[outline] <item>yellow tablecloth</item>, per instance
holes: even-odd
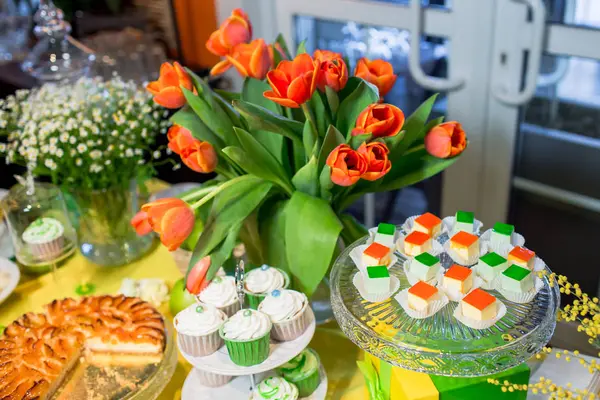
[[[5,326],[25,312],[41,310],[42,306],[57,298],[76,297],[76,288],[80,285],[87,283],[95,285],[94,294],[113,294],[117,292],[123,278],[163,278],[170,287],[182,277],[171,256],[165,248],[159,245],[146,256],[137,262],[122,267],[106,268],[96,266],[87,261],[82,255],[76,254],[69,260],[54,274],[49,274],[24,282],[0,307],[0,324]],[[328,399],[341,399],[348,400],[365,398],[364,381],[357,369],[356,362],[360,353],[358,348],[345,338],[334,322],[318,328],[311,345],[320,355],[329,378]],[[178,366],[172,380],[159,398],[163,400],[179,399],[183,383],[191,367],[181,356]],[[165,304],[161,310],[167,318],[173,318]]]

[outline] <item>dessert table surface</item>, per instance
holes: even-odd
[[[142,259],[128,265],[111,268],[95,266],[78,253],[72,257],[54,274],[50,273],[28,280],[24,279],[14,292],[0,306],[0,325],[5,326],[24,313],[31,311],[41,311],[42,306],[57,298],[76,297],[85,285],[92,295],[117,293],[124,278],[160,278],[165,280],[170,288],[182,276],[167,249],[157,243],[154,249]],[[328,375],[329,382],[327,398],[344,399],[365,399],[364,380],[355,363],[360,357],[360,350],[341,333],[336,323],[333,322],[317,328],[310,346],[318,352]],[[177,369],[171,381],[159,398],[161,400],[179,399],[182,386],[192,366],[180,355]],[[159,309],[167,318],[172,319],[166,302]]]

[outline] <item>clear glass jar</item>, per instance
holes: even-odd
[[[116,266],[129,263],[141,257],[151,248],[155,235],[138,236],[129,221],[139,210],[140,206],[146,202],[147,198],[138,194],[137,186],[134,181],[129,188],[118,188],[99,190],[79,190],[70,192],[77,206],[78,241],[82,255],[95,264],[102,266]]]
[[[30,188],[20,184],[13,186],[6,197],[0,203],[7,221],[17,260],[26,268],[27,272],[40,273],[49,271],[51,266],[56,265],[71,255],[76,250],[76,234],[70,221],[64,198],[61,191],[54,185],[43,183],[36,183]]]

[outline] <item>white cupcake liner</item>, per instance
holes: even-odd
[[[390,288],[388,292],[375,294],[368,293],[364,286],[363,281],[363,274],[359,271],[354,275],[353,279],[353,283],[359,292],[361,296],[364,299],[371,302],[381,302],[386,300],[393,296],[398,290],[400,286],[400,281],[394,276],[390,274]]]
[[[540,278],[534,277],[534,287],[529,291],[521,293],[504,290],[501,288],[497,289],[506,299],[515,303],[521,304],[525,304],[530,302],[534,299],[537,294],[544,286],[543,282]]]
[[[365,244],[366,245],[360,245],[354,248],[350,253],[350,257],[357,267],[361,272],[366,273],[366,267],[368,266],[363,265],[362,260],[362,255],[363,253],[369,245]],[[392,253],[391,254],[391,259],[390,264],[386,267],[390,268],[395,265],[398,261],[398,257],[393,253],[393,249],[391,249]]]
[[[453,314],[456,319],[463,324],[473,329],[480,330],[489,328],[496,324],[506,314],[507,310],[506,306],[501,301],[497,299],[498,309],[497,314],[495,318],[491,320],[481,321],[471,319],[464,316],[462,312],[462,305],[460,304],[457,306]]]
[[[464,294],[459,292],[446,289],[443,285],[443,276],[439,278],[439,289],[447,295],[450,301],[459,302],[471,291],[476,288],[480,288],[482,284],[483,280],[473,272],[473,285],[467,294]]]
[[[535,255],[533,271],[536,272],[542,271],[546,269],[547,267],[546,263],[540,258],[536,256]]]
[[[216,330],[206,335],[198,336],[189,335],[187,334],[177,333],[180,349],[187,354],[196,357],[203,357],[214,353],[224,344],[223,339],[220,337],[218,328]]]
[[[281,342],[291,341],[302,335],[305,331],[310,322],[310,314],[308,311],[308,301],[306,301],[303,307],[290,321],[274,322],[271,332],[271,338]]]
[[[60,256],[63,250],[64,246],[64,236],[61,235],[55,239],[45,243],[30,243],[28,244],[32,254],[34,257],[42,261],[51,261],[55,259]]]
[[[451,241],[449,240],[444,244],[443,249],[450,257],[454,262],[460,265],[467,266],[472,266],[476,264],[479,260],[480,256],[481,256],[487,253],[487,243],[479,239],[479,254],[471,256],[470,258],[466,259],[462,257],[455,251],[450,246]]]
[[[417,218],[421,215],[416,215],[406,219],[406,220],[401,227],[403,231],[407,233],[412,233],[416,218]],[[442,225],[438,234],[433,237],[434,239],[440,236],[443,232],[443,222],[442,220]]]
[[[194,370],[198,377],[199,381],[203,386],[210,387],[218,387],[223,386],[228,383],[233,379],[233,376],[225,375],[221,375],[209,372],[204,371],[196,368]]]
[[[400,233],[396,242],[396,250],[406,258],[411,259],[415,257],[408,255],[404,252],[404,241],[407,235]],[[439,243],[436,239],[432,239],[432,249],[428,252],[435,256],[437,256],[442,253],[444,249],[443,245]]]
[[[455,216],[445,217],[442,221],[442,233],[447,233],[450,238],[456,233],[454,229],[456,222]],[[474,230],[473,234],[480,235],[480,232],[484,224],[478,219],[474,219]]]
[[[421,280],[409,271],[410,264],[412,260],[406,260],[403,264],[403,270],[407,279],[411,286],[416,284]],[[440,269],[433,278],[425,282],[433,286],[437,286],[441,281],[442,276],[443,278],[443,273],[444,269],[440,264]]]
[[[477,265],[476,265],[471,268],[479,279],[481,280],[481,284],[480,288],[484,289],[485,290],[494,290],[498,288],[499,286],[499,276],[501,275],[496,276],[492,281],[488,281],[482,277],[479,273],[479,269]]]
[[[425,311],[420,311],[410,308],[408,301],[408,288],[398,293],[394,298],[411,318],[420,319],[428,318],[432,316],[439,311],[449,303],[448,297],[441,291],[438,292],[440,297],[440,299],[431,302]]]
[[[514,232],[511,236],[511,244],[497,246],[492,244],[491,239],[491,234],[493,229],[488,229],[481,235],[480,240],[487,243],[487,247],[489,252],[495,252],[500,255],[506,258],[508,254],[514,247],[519,246],[523,246],[525,243],[525,239],[521,234]]]
[[[238,299],[235,299],[231,304],[217,308],[227,315],[227,317],[231,317],[241,309],[241,306]]]

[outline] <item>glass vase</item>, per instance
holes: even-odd
[[[88,190],[70,191],[73,199],[77,205],[78,242],[82,255],[95,264],[102,266],[117,266],[127,264],[143,256],[151,247],[154,239],[154,235],[139,236],[130,224],[130,220],[148,198],[140,195],[136,185],[132,183],[129,188],[115,188],[100,190]]]

